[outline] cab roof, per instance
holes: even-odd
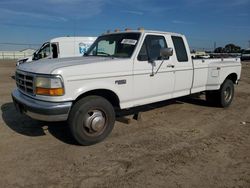
[[[160,31],[150,30],[128,30],[126,31],[116,31],[104,33],[103,35],[117,34],[126,33],[134,33],[149,34],[162,34],[176,36],[181,36],[181,37],[185,35],[177,33],[171,32]]]

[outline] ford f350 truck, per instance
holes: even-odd
[[[110,134],[113,128],[117,109],[125,109],[156,102],[188,95],[205,91],[207,100],[216,104],[222,107],[228,107],[232,102],[234,95],[234,84],[238,83],[241,73],[241,64],[240,59],[236,58],[222,59],[206,59],[192,60],[188,44],[184,35],[173,33],[155,31],[137,30],[128,30],[123,32],[117,32],[104,34],[96,40],[83,57],[44,60],[40,60],[34,63],[23,64],[17,67],[15,79],[17,87],[12,93],[13,100],[17,109],[22,112],[35,119],[49,121],[67,121],[73,136],[80,145],[90,145],[101,141]]]

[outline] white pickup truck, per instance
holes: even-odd
[[[22,64],[16,69],[16,80],[17,88],[12,93],[12,98],[17,109],[22,112],[35,119],[49,121],[68,121],[72,134],[76,141],[82,145],[90,145],[99,142],[109,135],[113,128],[115,121],[116,113],[116,109],[125,109],[200,92],[206,92],[206,99],[222,107],[228,107],[232,101],[234,94],[234,84],[238,83],[241,73],[241,64],[240,59],[236,58],[226,59],[216,59],[192,60],[186,38],[182,34],[154,31],[138,30],[128,31],[118,32],[104,34],[97,39],[87,52],[84,57],[66,58],[62,59],[40,60],[34,63]]]

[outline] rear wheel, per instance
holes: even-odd
[[[115,113],[112,105],[105,98],[97,96],[88,96],[78,101],[73,107],[70,113],[68,120],[72,135],[79,144],[84,145],[91,145],[99,142],[106,138],[110,133],[114,127],[115,119]]]
[[[232,81],[227,79],[222,85],[220,90],[219,101],[220,103],[218,104],[222,107],[228,107],[231,103],[233,99],[234,95],[234,85]]]
[[[223,84],[222,84],[220,89],[216,91],[207,91],[206,94],[206,100],[211,104],[222,107],[228,107],[231,103],[233,99],[234,95],[234,85],[232,81],[233,80],[226,79]]]

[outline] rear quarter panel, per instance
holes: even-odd
[[[199,60],[195,60],[193,61],[194,65],[194,75],[193,86],[191,92],[192,93],[194,93],[207,90],[215,90],[219,89],[221,85],[227,77],[231,74],[235,73],[237,76],[237,80],[239,80],[241,75],[241,63],[239,58],[230,58],[226,59],[215,59]]]

